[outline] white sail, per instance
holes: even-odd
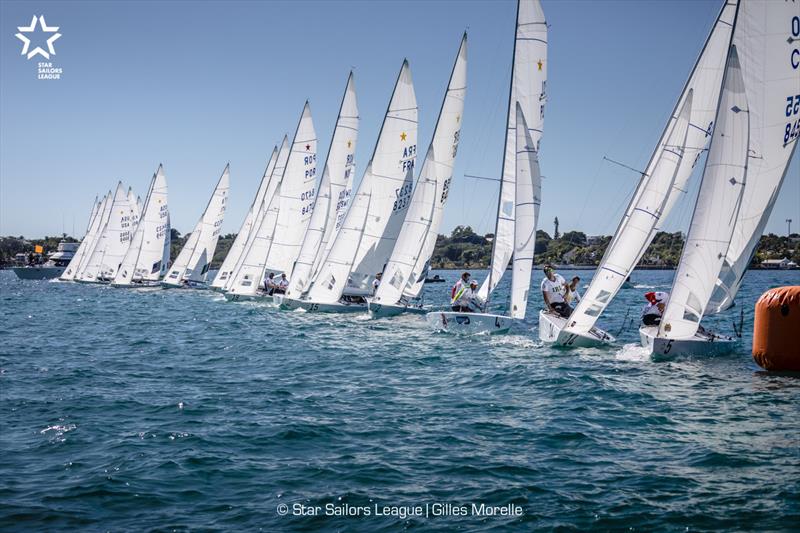
[[[510,94],[507,113],[507,123],[502,175],[496,227],[494,236],[490,274],[479,290],[479,297],[485,301],[500,281],[512,256],[514,247],[514,209],[516,153],[516,104],[519,103],[526,118],[535,147],[538,152],[542,134],[546,96],[547,64],[547,26],[539,0],[519,0]]]
[[[748,104],[736,45],[730,47],[716,121],[697,201],[679,266],[676,272],[669,301],[663,314],[658,335],[670,339],[690,338],[696,333],[705,308],[709,301],[729,245],[740,207],[747,174],[749,126]]]
[[[657,225],[662,217],[670,195],[674,193],[674,185],[685,151],[691,113],[693,94],[690,90],[681,110],[676,123],[661,150],[651,174],[644,177],[640,193],[635,196],[635,202],[611,242],[588,289],[570,317],[565,333],[586,333],[591,330],[599,316],[617,293],[652,241],[657,231]]]
[[[737,0],[729,0],[724,4],[696,62],[676,103],[672,114],[653,153],[638,187],[589,287],[570,318],[564,333],[585,333],[589,332],[643,255],[678,200],[686,194],[688,181],[700,156],[705,150],[711,135],[721,88],[722,77],[737,7]],[[663,205],[659,200],[659,192],[665,181],[672,181]],[[654,206],[660,206],[655,218],[648,214]]]
[[[314,272],[314,267],[319,264],[326,245],[325,238],[333,233],[337,216],[337,204],[348,183],[352,181],[352,176],[359,123],[358,110],[352,71],[348,78],[341,104],[334,132],[307,230],[294,267],[289,276],[290,281],[287,296],[291,298],[299,297],[307,287]]]
[[[243,222],[218,272],[211,285],[216,288],[223,288],[245,249],[245,246],[249,238],[256,216],[256,212],[260,205],[267,190],[268,184],[276,164],[278,156],[278,148],[274,147],[272,153],[256,194]],[[281,147],[288,146],[288,140],[285,135]]]
[[[516,158],[514,247],[512,273],[510,316],[516,319],[525,319],[534,254],[536,229],[541,201],[541,179],[537,151],[520,104],[517,102],[515,119],[516,129],[516,143],[517,149]]]
[[[306,102],[293,142],[291,151],[280,186],[279,212],[273,237],[265,267],[277,273],[290,274],[297,259],[313,210],[316,193],[316,163],[317,139],[308,102]]]
[[[92,227],[96,220],[100,215],[101,206],[105,198],[99,202],[96,196],[91,212],[88,225],[80,244],[73,257],[60,277],[61,281],[69,281],[73,280],[77,271],[77,267],[85,256],[90,245],[90,241],[93,237],[91,234]]]
[[[229,189],[229,165],[226,166],[203,213],[198,221],[186,243],[168,272],[164,282],[178,285],[185,280],[196,282],[205,282],[208,267],[213,257],[227,205],[227,200]]]
[[[226,284],[225,289],[234,292],[243,291],[248,294],[254,294],[264,269],[275,226],[277,203],[276,197],[278,193],[280,181],[283,175],[289,155],[290,150],[288,141],[279,152],[274,169],[263,198],[257,210],[250,235],[239,260]],[[266,220],[268,212],[272,212],[273,216]]]
[[[737,46],[748,100],[750,123],[750,157],[747,175],[749,185],[745,189],[741,207],[718,281],[710,302],[706,309],[706,314],[722,311],[732,305],[777,198],[800,134],[800,7],[794,2],[743,1],[740,7],[733,41]]]
[[[384,272],[383,281],[374,295],[375,302],[390,304],[398,303],[403,298],[417,298],[422,289],[446,202],[453,173],[453,168],[458,146],[466,89],[466,33],[462,39],[451,74],[432,140],[427,152],[412,198],[410,206],[392,254]]]
[[[115,276],[130,243],[132,231],[131,224],[131,218],[133,209],[123,185],[120,181],[115,192],[108,219],[105,224],[96,247],[82,275],[81,280],[95,282],[95,281],[111,279]]]
[[[314,279],[307,295],[308,300],[321,303],[336,303],[340,298],[347,283],[348,277],[361,241],[363,237],[368,214],[370,207],[370,191],[359,187],[342,226],[337,234],[335,243]],[[365,174],[365,178],[371,174],[371,168],[368,164]]]
[[[146,197],[141,218],[133,236],[131,244],[113,281],[114,285],[129,285],[133,282],[157,281],[165,272],[167,267],[164,257],[164,249],[170,238],[169,210],[167,200],[167,183],[161,164],[151,182],[150,188]]]
[[[130,226],[133,232],[138,224],[138,223],[142,210],[142,206],[141,199],[136,196],[131,187],[129,187],[128,192],[128,199],[132,208],[131,221],[130,219],[131,226]]]
[[[113,199],[112,192],[109,190],[104,198],[99,210],[99,212],[90,230],[90,236],[84,257],[80,261],[73,274],[73,280],[81,280],[100,241],[101,235],[110,216]]]
[[[370,284],[376,273],[382,271],[393,249],[411,200],[413,189],[413,174],[417,153],[417,128],[418,110],[409,64],[404,60],[371,161],[371,173],[365,176],[359,186],[359,191],[370,192],[370,207],[364,231],[348,281],[346,290],[358,294],[368,290]]]

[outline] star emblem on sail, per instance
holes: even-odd
[[[56,55],[53,43],[63,35],[58,33],[59,27],[53,26],[47,26],[45,19],[43,15],[38,17],[35,14],[32,18],[30,26],[22,26],[18,27],[18,33],[14,35],[23,42],[23,47],[20,55],[26,55],[27,59],[30,59],[36,55],[40,55],[49,60],[51,54]],[[47,50],[37,46],[29,51],[31,40],[24,34],[34,32],[37,24],[38,22],[43,32],[53,34],[46,40]]]

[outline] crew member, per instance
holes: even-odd
[[[647,292],[644,296],[648,303],[644,305],[642,312],[642,323],[646,326],[654,326],[659,325],[666,305],[669,299],[669,293],[658,291],[656,292]]]
[[[576,303],[580,302],[581,298],[578,289],[580,278],[575,276],[568,285],[568,291],[565,298],[568,304],[573,305],[573,302]]]
[[[452,310],[456,312],[467,313],[473,312],[472,305],[479,305],[479,300],[477,295],[478,289],[478,284],[476,280],[471,280],[468,286],[464,285],[455,293],[451,302]]]
[[[382,278],[382,272],[380,272],[376,274],[375,278],[372,283],[372,294],[375,295],[381,282]]]
[[[274,289],[273,294],[285,294],[288,288],[289,282],[287,278],[285,273],[282,273],[280,279],[275,285]]]
[[[264,281],[264,289],[269,295],[273,294],[276,287],[274,279],[274,273],[270,272],[267,277]]]
[[[545,278],[542,280],[541,289],[546,309],[549,311],[557,314],[564,318],[568,318],[573,311],[569,304],[564,300],[568,290],[568,286],[565,280],[561,275],[556,273],[552,266],[548,265],[544,267]]]
[[[470,276],[469,272],[463,272],[461,276],[451,289],[451,302],[455,301],[456,294],[465,288],[469,287]]]

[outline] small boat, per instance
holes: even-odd
[[[430,278],[425,278],[425,283],[441,283],[446,281],[446,280],[442,278],[437,274]]]
[[[160,164],[152,178],[139,220],[125,254],[111,282],[112,287],[128,288],[156,287],[166,271],[169,262],[171,233],[169,210],[167,201],[168,193],[166,178]]]
[[[459,334],[489,333],[494,334],[507,333],[514,322],[525,318],[533,261],[536,229],[541,201],[541,179],[538,157],[538,149],[543,129],[544,106],[546,99],[547,26],[539,0],[519,0],[517,7],[516,34],[510,80],[502,176],[498,197],[497,213],[489,275],[478,291],[478,297],[485,312],[491,297],[511,261],[512,265],[511,295],[508,315],[483,312],[434,311],[426,314],[427,325],[436,330]]]
[[[12,269],[19,279],[26,280],[40,280],[57,278],[63,274],[79,248],[80,243],[68,243],[63,241],[58,244],[57,251],[49,255],[48,259],[45,263],[14,267]]]

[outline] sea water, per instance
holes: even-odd
[[[636,271],[632,289],[623,289],[598,323],[620,340],[607,349],[560,350],[538,342],[539,272],[533,280],[527,319],[506,336],[459,337],[429,331],[419,315],[372,321],[365,316],[285,312],[262,304],[227,302],[215,292],[192,290],[132,290],[49,281],[20,281],[4,270],[0,282],[0,529],[15,530],[289,530],[318,529],[364,531],[389,530],[611,529],[656,530],[791,530],[800,524],[800,377],[761,372],[750,356],[754,302],[769,287],[800,283],[800,271],[750,271],[734,309],[703,321],[707,328],[728,334],[744,309],[744,337],[736,353],[719,358],[693,357],[653,363],[638,346],[637,322],[645,291],[669,289],[673,271]],[[426,303],[446,304],[450,283],[426,286]],[[502,309],[509,287],[506,275],[493,304]],[[584,288],[592,271],[563,271],[564,277],[581,276]],[[451,283],[459,272],[438,271]]]

